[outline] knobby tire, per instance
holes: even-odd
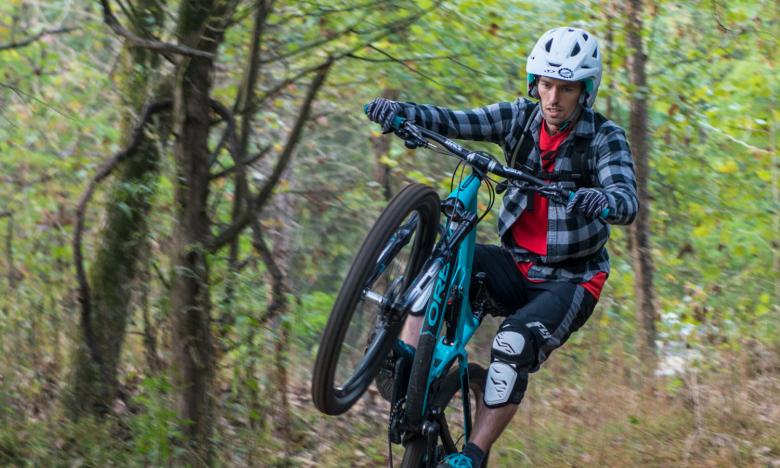
[[[460,389],[460,379],[458,369],[454,367],[446,376],[441,384],[430,399],[432,407],[445,408]],[[426,466],[427,442],[423,436],[418,435],[406,442],[403,459],[401,464],[401,468],[422,468]],[[470,406],[472,414],[476,416],[476,411],[481,400],[486,376],[486,370],[477,364],[469,364],[469,372]],[[452,434],[452,429],[457,425],[450,424],[446,409],[444,415],[448,422],[448,427],[442,427],[440,431],[449,431],[452,438],[457,442],[457,434]],[[476,420],[476,417],[472,417],[472,427]],[[436,460],[430,465],[435,466]],[[438,441],[441,441],[441,434]],[[486,461],[482,466],[486,466]]]
[[[331,415],[341,414],[350,409],[366,390],[378,372],[382,362],[400,333],[401,323],[385,328],[386,334],[376,333],[365,350],[375,358],[364,357],[358,370],[347,380],[351,385],[346,390],[337,386],[334,380],[346,334],[355,311],[361,304],[363,289],[366,283],[378,269],[377,260],[393,235],[410,215],[416,212],[418,221],[411,253],[405,268],[403,288],[416,276],[431,252],[437,234],[440,205],[438,196],[434,190],[427,186],[419,184],[410,184],[404,188],[391,200],[367,235],[357,254],[335,301],[321,340],[313,371],[312,386],[312,396],[314,404],[321,412]]]

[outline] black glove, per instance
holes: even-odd
[[[569,213],[576,211],[589,218],[596,218],[604,209],[608,207],[608,201],[606,196],[601,190],[590,188],[579,188],[576,192],[573,198],[568,202],[566,211]]]
[[[384,132],[388,132],[392,130],[392,123],[394,118],[400,113],[401,109],[400,104],[394,101],[383,98],[377,98],[368,104],[366,111],[368,118],[372,121],[381,125]]]

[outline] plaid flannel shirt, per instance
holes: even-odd
[[[589,219],[576,213],[568,214],[564,205],[550,204],[548,214],[547,255],[540,256],[517,246],[509,233],[511,227],[528,205],[529,193],[511,185],[504,195],[498,218],[498,233],[505,248],[509,249],[517,262],[533,261],[529,274],[530,279],[583,282],[590,280],[598,271],[609,273],[610,263],[605,245],[610,233],[610,224],[630,224],[635,218],[638,208],[635,177],[630,149],[623,129],[608,119],[596,132],[593,111],[589,108],[584,108],[574,129],[560,146],[553,171],[560,173],[572,170],[572,160],[575,138],[589,139],[587,167],[592,177],[590,186],[602,190],[608,199],[609,214],[606,219]],[[401,114],[416,124],[451,138],[493,142],[501,146],[508,161],[523,132],[525,113],[532,109],[532,103],[523,97],[511,102],[502,102],[466,111],[455,111],[437,106],[401,103]],[[539,140],[542,118],[541,112],[537,112],[529,128],[534,140],[533,148],[527,160],[527,166],[533,172],[541,171]],[[558,182],[564,188],[575,189],[574,182]]]

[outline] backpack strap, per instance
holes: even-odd
[[[534,103],[532,109],[528,109],[525,114],[526,120],[523,126],[523,130],[517,145],[516,145],[509,161],[509,167],[515,168],[519,166],[525,166],[529,156],[533,148],[534,141],[530,131],[530,126],[539,110],[539,103]],[[517,159],[518,165],[515,165],[515,160]],[[516,158],[519,154],[520,159]]]
[[[567,176],[567,180],[573,181],[577,188],[584,187],[590,187],[594,185],[595,161],[592,169],[588,167],[588,160],[593,158],[594,155],[590,148],[593,139],[585,138],[577,138],[574,143],[571,159],[572,161],[572,169],[570,174],[561,174],[561,179]],[[599,113],[594,112],[594,133],[598,132],[601,126],[605,123],[607,119]]]

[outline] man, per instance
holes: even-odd
[[[499,213],[498,230],[502,246],[477,245],[473,271],[487,273],[488,291],[509,313],[497,332],[493,342],[482,407],[471,438],[461,453],[448,456],[438,466],[482,466],[485,455],[515,414],[527,387],[529,374],[537,370],[545,359],[590,317],[608,275],[610,266],[605,244],[609,236],[609,224],[630,224],[639,210],[632,159],[624,130],[591,109],[602,77],[601,57],[595,37],[578,28],[556,28],[545,33],[537,42],[526,62],[528,95],[540,101],[538,105],[524,98],[466,111],[455,111],[433,106],[376,99],[368,108],[369,118],[389,130],[393,118],[398,114],[421,126],[454,138],[491,141],[501,145],[509,163],[576,193],[566,206],[554,203],[538,194],[509,185]],[[410,316],[400,336],[413,353],[422,318]]]

